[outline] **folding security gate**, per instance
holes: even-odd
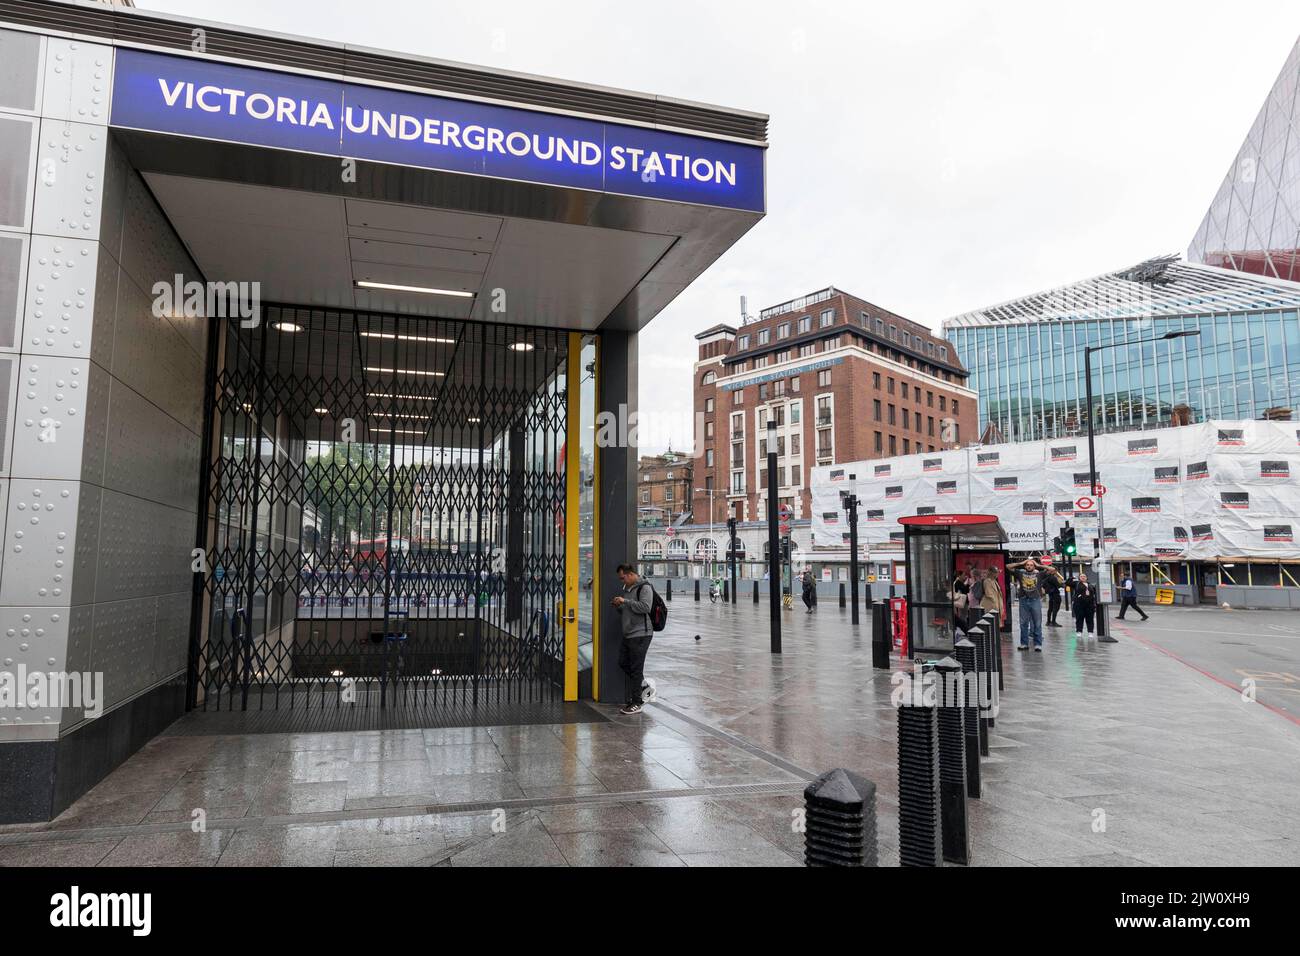
[[[203,567],[196,583],[189,690],[191,707],[229,710],[301,707],[385,707],[559,699],[564,662],[566,408],[569,337],[565,332],[461,321],[278,306],[266,308],[257,327],[226,321],[214,350],[208,430],[212,445],[203,512]]]

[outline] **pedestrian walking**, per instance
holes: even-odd
[[[614,597],[611,602],[620,612],[623,639],[619,654],[619,666],[626,676],[626,703],[619,713],[630,715],[642,713],[641,698],[644,679],[644,665],[653,636],[651,613],[654,597],[654,587],[638,574],[634,565],[621,563],[617,569],[623,593]]]
[[[1050,627],[1060,627],[1057,618],[1062,602],[1062,590],[1064,583],[1064,579],[1056,569],[1047,566],[1044,570],[1044,579],[1043,583],[1048,597],[1048,608],[1046,618],[1046,625]]]
[[[1130,607],[1140,615],[1143,621],[1148,620],[1148,616],[1138,604],[1137,599],[1136,584],[1131,575],[1125,575],[1121,585],[1121,605],[1117,618],[1125,621],[1125,611]]]
[[[1018,650],[1027,650],[1032,639],[1035,652],[1041,652],[1043,638],[1041,620],[1044,572],[1033,557],[1008,565],[1008,570],[1015,572],[1016,591],[1019,605],[1020,619],[1020,636],[1018,646]]]
[[[972,587],[972,599],[978,601],[978,607],[982,610],[995,612],[998,624],[1000,626],[1005,607],[1004,599],[996,570],[991,568],[977,568],[976,573],[976,579]]]
[[[1073,586],[1071,611],[1074,619],[1075,633],[1076,638],[1081,638],[1086,627],[1087,634],[1092,634],[1094,629],[1094,617],[1096,610],[1096,591],[1087,579],[1086,572],[1081,570]]]
[[[802,599],[807,609],[806,613],[811,614],[816,606],[817,602],[817,598],[816,583],[810,570],[806,570],[802,576],[801,580],[802,584]]]

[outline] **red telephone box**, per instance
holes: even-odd
[[[901,658],[906,658],[909,652],[907,599],[896,597],[889,599],[894,652]]]

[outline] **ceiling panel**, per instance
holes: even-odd
[[[478,215],[424,207],[351,199],[305,191],[159,173],[143,174],[208,280],[260,281],[263,301],[360,309],[456,319],[471,318],[537,327],[595,329],[623,301],[674,243],[674,236],[540,220]],[[354,279],[473,292],[477,299],[355,288]],[[503,289],[505,312],[492,310],[502,297],[488,293]]]

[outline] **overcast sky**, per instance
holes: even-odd
[[[641,408],[689,413],[693,333],[719,321],[737,321],[739,295],[749,296],[750,311],[832,285],[935,328],[946,317],[1172,252],[1183,253],[1300,31],[1297,0],[1021,2],[711,2],[707,0],[505,2],[400,0],[136,0],[140,7],[765,112],[771,116],[766,218],[655,320],[641,337]]]

